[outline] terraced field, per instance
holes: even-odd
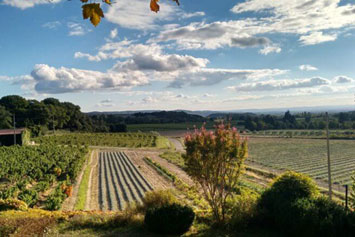
[[[122,210],[132,202],[141,202],[145,192],[150,191],[153,189],[152,187],[134,165],[126,154],[122,152],[116,152],[104,151],[99,153],[98,163],[99,165],[99,180],[98,184],[99,192],[99,205],[101,210],[105,211],[109,210],[113,211]]]
[[[250,138],[249,143],[249,156],[248,160],[251,164],[253,163],[275,169],[287,170],[292,170],[310,175],[312,178],[326,181],[328,176],[327,171],[327,158],[326,141],[323,139],[295,139],[273,138]],[[355,141],[351,140],[331,140],[330,144],[332,171],[332,180],[335,184],[339,184],[343,185],[347,184],[351,184],[351,176],[355,171]]]

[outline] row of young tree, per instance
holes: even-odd
[[[253,131],[259,130],[280,129],[325,129],[326,125],[325,114],[320,113],[318,114],[306,112],[302,113],[292,114],[288,111],[283,115],[260,115],[248,113],[246,114],[234,114],[223,116],[233,121],[237,121],[239,125],[243,126],[247,129]],[[355,129],[355,111],[351,112],[346,112],[330,114],[329,127],[331,129]]]
[[[65,129],[73,131],[107,132],[110,131],[110,127],[106,124],[99,123],[98,121],[94,120],[87,115],[81,112],[80,107],[69,102],[61,102],[57,99],[53,98],[48,98],[41,101],[33,100],[28,100],[20,96],[14,95],[8,95],[10,96],[5,96],[0,99],[0,129],[13,128],[14,118],[16,123],[16,127],[25,127],[29,128],[34,136],[40,135],[47,130]]]

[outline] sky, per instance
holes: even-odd
[[[105,17],[97,27],[82,18],[80,0],[0,0],[0,96],[16,94],[26,98],[40,100],[51,97],[77,104],[85,111],[160,110],[226,110],[355,105],[355,0],[222,0],[180,0],[180,7],[170,0],[160,0],[160,13],[150,12],[148,0],[115,0],[111,6],[103,6]]]

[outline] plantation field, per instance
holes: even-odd
[[[70,145],[79,145],[96,146],[119,147],[139,148],[142,147],[167,148],[171,147],[169,141],[165,138],[161,136],[149,133],[69,133],[71,134],[54,135],[38,137],[33,140],[39,144],[47,144]]]
[[[98,167],[99,171],[98,175],[99,203],[100,209],[104,211],[110,210],[115,211],[124,209],[129,203],[136,202],[140,203],[144,196],[145,192],[153,190],[152,186],[147,181],[124,152],[115,152],[105,151],[99,153]]]
[[[0,147],[0,199],[11,199],[16,198],[25,202],[30,207],[36,206],[48,209],[59,209],[62,203],[67,197],[71,195],[72,189],[72,182],[74,182],[81,170],[86,159],[86,155],[89,150],[85,147],[73,147],[69,146],[59,149],[54,145],[42,145],[38,146],[22,146]]]
[[[264,136],[283,137],[287,137],[304,138],[325,138],[326,136],[326,131],[324,130],[311,130],[303,129],[305,130],[300,130],[294,129],[296,130],[267,130],[248,132],[247,135],[252,136]],[[331,140],[332,139],[355,139],[355,130],[353,129],[350,129],[346,130],[330,130],[329,132]]]
[[[252,164],[254,163],[266,167],[285,170],[286,169],[292,170],[310,175],[312,178],[327,181],[327,159],[326,140],[322,139],[297,139],[275,138],[256,138],[254,137],[249,139],[249,156],[248,161]],[[355,141],[351,140],[331,140],[330,144],[332,171],[332,181],[336,184],[351,184],[351,176],[355,170]]]
[[[143,131],[141,132],[160,131],[183,130],[194,129],[194,127],[200,128],[203,124],[202,122],[197,123],[195,122],[189,122],[185,123],[178,123],[148,124],[128,124],[127,127],[128,131],[132,132]],[[206,128],[213,128],[214,123],[213,122],[210,122],[206,123]]]

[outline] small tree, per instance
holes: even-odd
[[[243,170],[243,164],[248,154],[247,145],[247,140],[241,138],[236,128],[232,128],[228,125],[219,124],[214,131],[207,131],[203,126],[200,130],[196,129],[194,133],[186,135],[185,140],[186,150],[185,161],[187,173],[202,187],[204,197],[211,207],[215,220],[220,223],[224,223],[228,198],[232,196],[233,191],[238,187],[238,180]]]

